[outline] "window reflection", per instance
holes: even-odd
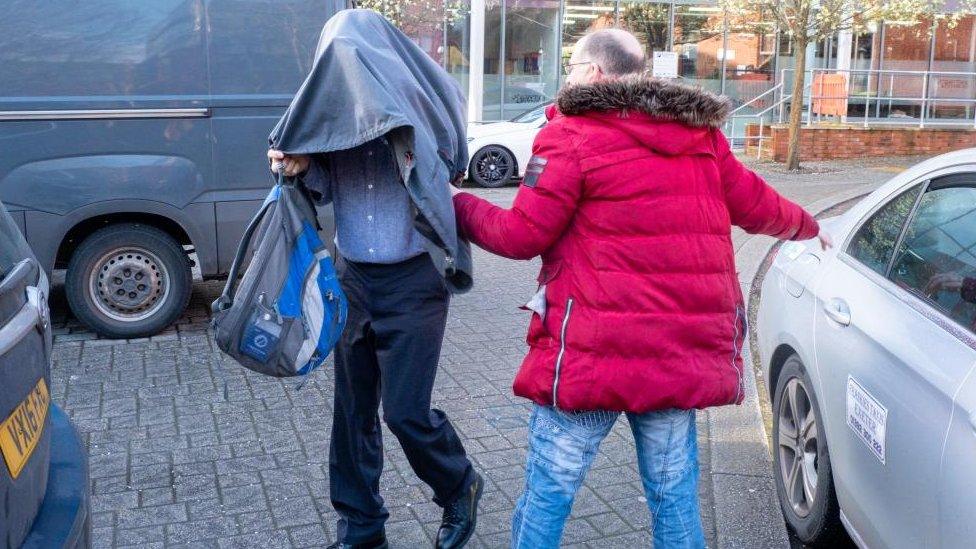
[[[724,19],[720,8],[715,6],[685,5],[676,5],[675,9],[673,38],[674,50],[679,56],[679,75],[683,78],[693,80],[699,85],[711,91],[721,92],[721,63],[723,59],[730,58],[735,54],[726,55],[723,45],[723,27]]]
[[[969,329],[973,329],[976,318],[976,175],[968,174],[961,177],[970,181],[947,187],[945,182],[935,183],[921,198],[916,214],[907,229],[891,273],[891,279],[900,286],[920,296]]]
[[[932,71],[951,72],[958,74],[940,74],[932,76],[929,86],[929,95],[940,100],[931,104],[927,117],[971,120],[973,116],[972,104],[964,101],[954,102],[953,99],[973,99],[976,95],[976,79],[972,75],[962,74],[976,72],[976,17],[969,15],[958,20],[954,26],[944,19],[938,21],[935,33],[932,66]]]
[[[560,8],[560,0],[506,0],[505,94],[501,118],[508,118],[523,111],[527,108],[545,101],[554,96],[558,87],[560,72],[560,46],[558,39]]]
[[[561,57],[563,61],[567,61],[571,55],[574,44],[587,33],[601,29],[615,26],[616,20],[616,2],[612,1],[588,0],[566,0],[562,22],[563,26],[563,32],[561,50]]]
[[[756,12],[742,17],[731,18],[727,20],[728,32],[724,54],[719,56],[723,62],[726,80],[724,93],[732,99],[735,105],[741,105],[758,96],[772,87],[775,69],[775,28],[771,22],[764,20],[761,13]],[[756,105],[754,110],[762,110],[769,106],[772,100]]]
[[[635,34],[645,48],[645,53],[648,59],[653,59],[653,51],[663,51],[668,49],[671,5],[667,3],[637,2],[621,2],[620,9],[620,22],[622,26]]]
[[[882,276],[886,276],[888,266],[894,253],[895,247],[903,226],[911,212],[921,188],[915,187],[896,198],[884,206],[871,217],[869,221],[862,226],[854,237],[848,250],[848,254]]]
[[[504,119],[524,111],[528,108],[548,101],[558,90],[560,70],[559,18],[560,12],[560,0],[494,0],[486,3],[485,66],[483,100],[483,119],[488,120]]]

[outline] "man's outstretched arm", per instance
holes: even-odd
[[[533,155],[526,168],[525,178],[519,189],[511,209],[504,209],[469,193],[459,192],[454,197],[458,226],[462,236],[486,250],[511,259],[529,259],[543,253],[562,235],[573,216],[582,191],[582,176],[576,156],[573,136],[557,125],[550,124],[540,131],[533,145]]]
[[[713,135],[720,173],[724,189],[725,201],[733,224],[753,234],[763,234],[786,240],[805,240],[819,237],[823,248],[832,246],[829,235],[822,233],[816,220],[801,207],[782,196],[759,176],[741,164],[731,151],[727,139],[720,131],[714,130]]]

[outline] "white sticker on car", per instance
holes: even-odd
[[[783,256],[789,261],[793,261],[798,257],[806,250],[806,246],[800,242],[788,242],[783,244],[782,249]]]
[[[854,432],[867,446],[883,465],[886,463],[886,448],[885,444],[886,434],[886,423],[888,411],[883,405],[863,388],[854,378],[849,376],[847,386],[846,408],[847,412],[847,424]]]

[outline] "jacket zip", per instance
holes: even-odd
[[[567,329],[574,300],[570,297],[567,302],[567,306],[560,332],[560,350],[557,357],[555,368],[555,372],[552,391],[553,395],[553,407],[558,409],[558,399],[557,399],[559,380],[563,358],[565,353],[566,345],[566,339]]]
[[[737,389],[736,394],[733,399],[729,404],[736,404],[741,396],[744,392],[744,381],[742,373],[736,365],[736,359],[744,346],[748,328],[748,319],[741,307],[736,307],[733,329],[733,352],[731,366],[737,377]],[[742,328],[740,333],[740,322]]]

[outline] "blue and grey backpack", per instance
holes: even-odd
[[[305,191],[293,180],[286,180],[279,169],[278,180],[258,212],[246,228],[235,257],[223,293],[212,305],[215,339],[220,349],[251,370],[275,377],[305,376],[320,366],[331,352],[343,330],[347,315],[347,301],[339,285],[330,254],[318,235],[315,210]],[[251,260],[238,284],[238,274],[248,255]]]

